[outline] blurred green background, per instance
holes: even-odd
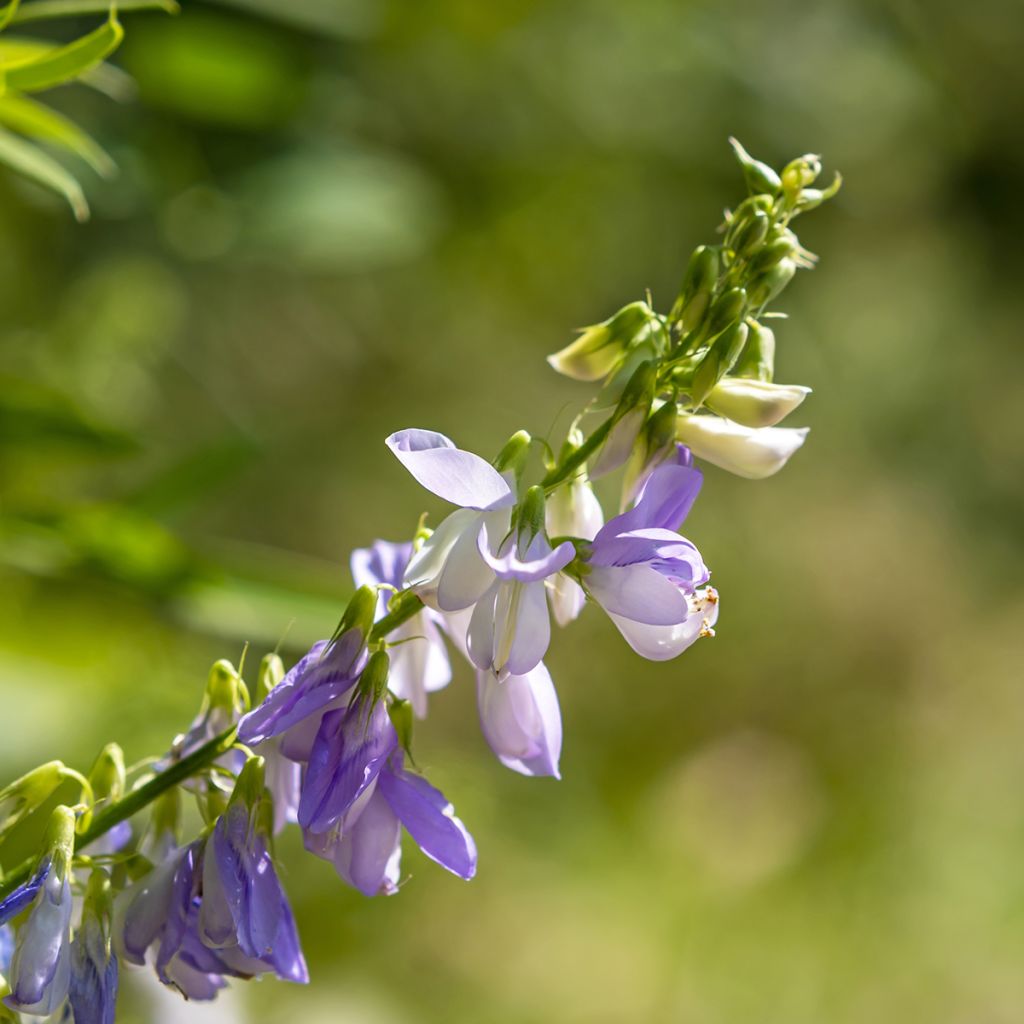
[[[1019,4],[989,0],[838,0],[822,3],[685,0],[474,1],[236,0],[187,4],[180,18],[126,14],[127,40],[114,59],[138,81],[138,99],[123,105],[71,88],[51,95],[116,155],[120,176],[86,183],[95,216],[77,227],[58,200],[0,173],[0,488],[0,689],[4,778],[54,756],[85,768],[103,740],[120,739],[131,760],[159,750],[193,716],[211,660],[283,644],[288,661],[333,627],[348,589],[347,551],[376,537],[406,538],[429,501],[384,449],[382,437],[401,426],[433,427],[486,454],[520,426],[542,436],[590,391],[549,371],[543,356],[650,287],[661,309],[670,305],[686,256],[742,193],[727,135],[776,165],[809,149],[847,178],[840,198],[799,223],[802,241],[823,259],[784,295],[777,379],[816,389],[793,422],[813,427],[808,445],[777,478],[749,483],[712,469],[686,531],[700,546],[724,600],[718,635],[667,665],[640,662],[595,608],[556,640],[549,657],[566,724],[561,783],[521,778],[499,766],[480,738],[469,672],[462,668],[417,735],[418,757],[476,835],[481,871],[465,885],[407,848],[408,883],[396,898],[365,900],[287,837],[282,850],[314,983],[240,985],[211,1011],[164,1001],[134,973],[125,983],[123,1020],[754,1024],[1014,1024],[1024,1018],[1024,700],[1022,268],[1024,146]]]

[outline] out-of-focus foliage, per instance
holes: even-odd
[[[42,21],[98,12],[108,12],[107,21],[97,29],[64,44],[13,35],[0,35],[0,163],[64,197],[80,222],[88,217],[89,208],[80,182],[63,164],[28,139],[37,140],[77,157],[98,174],[110,178],[116,166],[104,150],[84,129],[56,110],[31,98],[32,94],[78,81],[103,89],[105,81],[121,84],[117,72],[104,66],[104,60],[119,46],[124,34],[116,15],[117,4],[100,0],[38,0],[24,4],[18,0],[10,0],[0,11],[0,33],[11,24]],[[157,8],[174,13],[178,9],[175,0],[129,0],[120,4],[122,10]]]
[[[383,0],[195,3],[176,18],[137,12],[115,63],[138,83],[139,101],[113,105],[92,90],[55,89],[52,108],[87,129],[121,167],[118,180],[89,186],[95,217],[80,228],[44,193],[5,173],[0,179],[0,489],[0,692],[8,723],[0,753],[4,779],[49,756],[84,765],[104,740],[119,739],[132,759],[162,745],[192,716],[211,660],[278,643],[289,658],[335,626],[352,546],[410,534],[425,498],[383,449],[382,437],[401,426],[433,426],[475,451],[492,452],[520,425],[540,436],[587,391],[551,373],[543,356],[649,288],[670,302],[686,256],[744,191],[725,138],[777,164],[802,151],[821,151],[847,184],[801,236],[822,262],[787,290],[776,379],[814,386],[799,418],[813,428],[807,445],[778,478],[748,483],[712,469],[687,527],[711,566],[724,603],[717,636],[666,666],[639,663],[596,609],[555,641],[550,663],[563,705],[566,739],[560,784],[520,778],[496,764],[479,735],[467,671],[439,698],[417,736],[417,758],[455,802],[480,845],[481,873],[467,886],[407,856],[412,879],[394,899],[363,900],[292,848],[284,851],[314,984],[243,986],[211,1012],[217,1021],[587,1022],[1015,1024],[1024,1012],[1024,705],[1021,701],[1024,465],[1019,182],[1024,168],[1018,11],[1004,0],[841,0],[820,4],[693,0],[402,4]],[[202,1020],[202,1010],[165,1002],[133,973],[125,983],[124,1020]]]

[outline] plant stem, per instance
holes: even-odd
[[[541,484],[546,490],[551,490],[568,478],[587,460],[605,439],[615,422],[615,416],[612,415],[593,431],[580,447],[568,455],[560,464],[555,467],[542,479]]]

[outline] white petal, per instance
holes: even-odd
[[[611,619],[634,651],[647,659],[657,661],[669,660],[679,655],[701,637],[714,635],[714,626],[718,617],[718,596],[716,591],[710,587],[697,593],[690,601],[691,611],[685,622],[668,626],[654,626],[609,613]]]
[[[726,377],[719,382],[707,397],[706,404],[717,413],[746,427],[759,428],[774,426],[801,404],[812,389],[797,385],[783,385],[756,380]]]
[[[677,424],[677,437],[690,447],[693,454],[740,476],[752,479],[766,478],[779,471],[804,442],[808,432],[807,428],[796,429],[769,427],[753,430],[717,416],[705,415],[679,416]]]

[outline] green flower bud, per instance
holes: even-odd
[[[739,256],[746,256],[755,251],[767,237],[770,225],[770,218],[766,213],[758,211],[743,223],[735,232],[731,232],[727,243]]]
[[[769,382],[731,377],[722,378],[707,396],[706,403],[711,410],[741,425],[755,429],[774,426],[800,405],[811,389],[796,385],[780,385]]]
[[[760,250],[753,254],[750,260],[750,270],[752,275],[756,276],[769,270],[775,266],[782,260],[791,256],[797,247],[795,239],[790,232],[785,232],[779,237],[769,240]]]
[[[262,659],[259,667],[257,681],[257,702],[262,703],[273,688],[279,684],[284,677],[285,671],[282,659],[277,653],[268,653]]]
[[[511,436],[499,453],[494,463],[499,472],[510,470],[514,473],[517,479],[521,477],[526,464],[532,442],[531,435],[524,430],[519,430]]]
[[[206,693],[206,709],[210,711],[217,709],[229,712],[241,711],[246,706],[242,694],[243,683],[237,670],[227,659],[219,659],[211,668],[208,679]]]
[[[655,395],[658,367],[657,361],[649,360],[637,367],[623,391],[621,398],[612,417],[612,425],[605,440],[592,463],[590,475],[594,479],[613,471],[625,463],[631,453],[637,438],[647,419]]]
[[[44,856],[49,856],[54,870],[59,878],[63,879],[69,874],[75,845],[76,818],[73,810],[67,806],[61,805],[54,809],[48,821],[43,841]]]
[[[228,803],[229,806],[237,802],[243,802],[249,809],[257,808],[265,798],[266,791],[265,778],[265,761],[263,757],[258,755],[247,758],[237,778]]]
[[[672,451],[676,438],[677,407],[674,401],[664,403],[649,416],[638,441],[634,446],[623,474],[621,509],[624,510],[635,496],[639,481],[643,478]]]
[[[32,770],[0,790],[0,839],[8,831],[14,827],[27,815],[41,806],[59,787],[65,776],[65,767],[61,761],[51,761]]]
[[[730,137],[729,141],[743,172],[748,188],[755,193],[777,193],[782,185],[780,177],[770,166],[752,158],[735,138]]]
[[[713,337],[721,333],[727,327],[742,318],[747,300],[747,293],[745,289],[738,287],[726,291],[716,299],[709,313],[707,325],[707,334]]]
[[[813,183],[821,172],[820,156],[813,154],[806,154],[788,163],[782,174],[782,186],[787,205],[791,207],[795,206],[802,190]]]
[[[805,212],[815,208],[834,196],[842,186],[842,177],[837,172],[832,182],[825,190],[806,188],[802,189],[796,202],[795,207],[798,212]]]
[[[579,338],[561,350],[547,357],[549,364],[559,373],[582,381],[596,381],[610,373],[624,356],[628,348],[647,337],[657,317],[646,302],[638,301],[625,306],[604,322],[584,328]]]
[[[774,267],[760,275],[751,285],[749,290],[751,306],[757,309],[762,308],[782,291],[792,279],[796,270],[796,264],[792,259],[786,258],[778,262]]]
[[[372,587],[364,585],[355,591],[346,608],[335,634],[335,640],[352,628],[358,628],[364,636],[368,635],[372,626],[377,600],[376,592]]]
[[[99,802],[104,800],[117,801],[124,795],[126,779],[125,763],[122,748],[116,743],[109,743],[103,748],[89,773],[88,780],[92,788],[95,799]]]
[[[694,410],[700,406],[721,378],[728,373],[739,357],[747,341],[748,328],[745,322],[737,322],[728,328],[715,339],[706,355],[695,371],[690,391],[691,405]]]
[[[768,382],[772,381],[774,372],[775,342],[774,332],[768,327],[754,320],[748,320],[749,331],[747,343],[732,372],[736,377],[754,379]]]
[[[535,485],[529,488],[520,504],[517,515],[518,527],[521,532],[525,532],[531,539],[544,530],[545,518],[545,493],[543,487]]]
[[[718,250],[714,247],[700,246],[695,250],[690,259],[679,295],[670,315],[671,320],[681,320],[683,331],[687,333],[695,329],[703,319],[718,279],[720,259]]]

